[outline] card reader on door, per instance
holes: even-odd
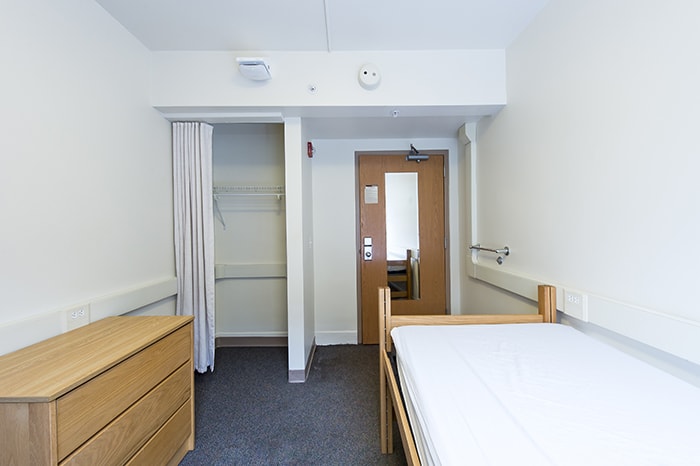
[[[365,261],[371,261],[373,256],[372,247],[372,238],[370,237],[364,237],[363,240],[363,257]]]

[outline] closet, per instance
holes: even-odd
[[[213,134],[213,167],[216,279],[216,326],[217,346],[244,345],[287,345],[287,308],[285,207],[284,190],[284,125],[256,123],[252,124],[215,124]]]

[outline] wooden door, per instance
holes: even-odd
[[[391,154],[358,154],[359,230],[360,231],[358,254],[360,274],[360,315],[362,344],[378,344],[378,287],[387,285],[391,278],[387,268],[387,244],[386,175],[398,173],[417,173],[417,206],[419,250],[415,255],[419,256],[414,275],[418,275],[413,292],[415,297],[392,299],[392,314],[446,314],[446,256],[444,178],[444,155],[431,155],[429,159],[420,162],[406,161],[406,154]],[[372,260],[365,258],[365,238],[371,238]]]

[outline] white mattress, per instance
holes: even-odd
[[[400,378],[421,461],[425,465],[548,465],[700,465],[700,389],[566,326],[557,324],[434,326],[412,326],[396,328],[391,332],[396,348]]]

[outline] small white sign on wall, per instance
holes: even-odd
[[[364,200],[365,204],[378,204],[378,185],[366,185],[364,192]]]

